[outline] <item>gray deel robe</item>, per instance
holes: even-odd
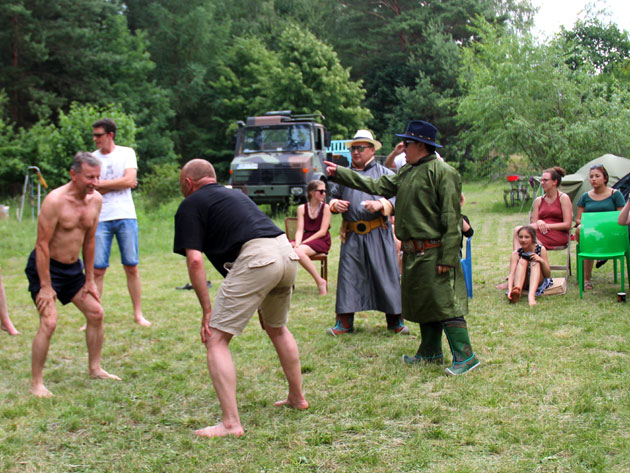
[[[347,232],[346,243],[342,243],[340,252],[336,299],[336,314],[371,310],[376,310],[391,314],[400,314],[402,310],[401,305],[401,297],[400,276],[396,248],[391,226],[388,220],[386,216],[386,228],[377,228],[364,235]],[[331,190],[332,198],[350,201],[349,210],[342,214],[343,219],[353,222],[361,220],[366,221],[372,220],[383,214],[367,212],[360,204],[363,200],[379,200],[381,196],[373,195],[337,184],[333,184]],[[385,174],[393,174],[393,172],[373,160],[367,165],[365,170],[356,172],[362,175],[376,179]],[[390,198],[390,202],[395,206],[395,198]]]

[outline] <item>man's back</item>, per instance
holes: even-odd
[[[175,217],[175,226],[176,230],[174,248],[175,253],[185,255],[185,249],[196,249],[205,253],[218,271],[225,275],[224,263],[234,261],[244,243],[257,238],[272,238],[284,233],[256,205],[251,199],[238,190],[228,189],[217,184],[208,184],[186,198],[180,205]]]

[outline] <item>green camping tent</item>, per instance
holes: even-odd
[[[610,154],[606,154],[602,156],[594,159],[584,165],[575,173],[565,176],[562,180],[560,190],[568,194],[573,203],[573,210],[574,218],[577,213],[577,202],[582,194],[592,189],[589,179],[589,172],[592,165],[601,164],[605,167],[609,175],[609,179],[608,186],[611,187],[630,172],[630,159]],[[534,178],[537,183],[537,190],[540,190],[540,176]]]

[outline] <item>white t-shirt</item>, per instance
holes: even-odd
[[[407,160],[406,159],[406,154],[407,153],[403,152],[401,154],[397,155],[394,159],[394,163],[396,171],[398,171],[402,166],[406,164]],[[435,153],[438,159],[443,161],[443,159],[439,154],[437,151]]]
[[[111,153],[104,155],[98,150],[91,153],[101,161],[101,173],[100,178],[103,180],[110,180],[123,177],[125,170],[130,168],[137,169],[137,161],[135,152],[132,148],[123,146],[116,145],[114,149]],[[111,191],[103,195],[102,210],[98,221],[106,221],[122,219],[136,219],[136,214],[130,187],[115,191]]]

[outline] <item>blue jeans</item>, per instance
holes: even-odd
[[[113,237],[116,236],[121,256],[121,261],[124,266],[134,266],[138,265],[139,259],[138,232],[137,219],[121,219],[108,221],[99,222],[96,232],[95,239],[95,258],[94,267],[98,269],[103,269],[108,267]]]

